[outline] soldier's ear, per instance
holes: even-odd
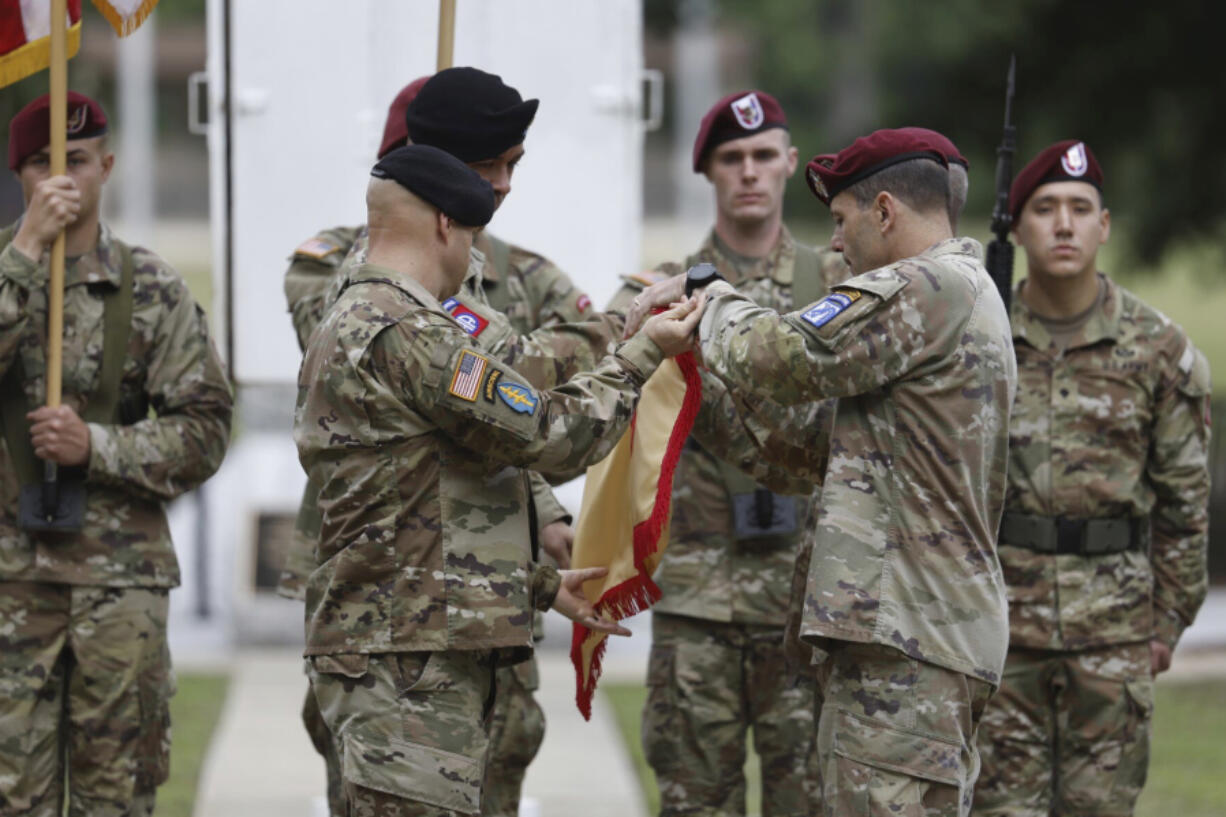
[[[1109,239],[1111,223],[1111,215],[1109,210],[1102,208],[1100,215],[1100,222],[1102,233],[1100,240],[1100,245],[1105,245]]]
[[[893,224],[896,214],[897,202],[888,191],[882,191],[874,198],[873,207],[874,216],[878,220],[880,231],[884,233]]]

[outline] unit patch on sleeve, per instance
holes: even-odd
[[[513,382],[503,382],[496,387],[499,397],[513,410],[518,413],[533,414],[539,402],[539,398],[535,395],[529,387]]]
[[[803,314],[802,318],[816,328],[822,327],[861,297],[861,293],[855,290],[847,289],[843,289],[832,292]]]
[[[487,402],[493,403],[496,399],[495,395],[497,394],[496,387],[503,374],[500,369],[495,368],[490,371],[489,376],[486,381],[484,389],[484,397]]]
[[[580,314],[584,313],[589,307],[591,304],[591,299],[585,294],[581,294],[576,301],[576,308]]]
[[[469,335],[476,337],[480,335],[488,325],[489,321],[466,307],[457,298],[453,297],[443,301],[442,305]]]
[[[295,250],[295,254],[317,259],[322,259],[328,255],[339,250],[339,246],[320,238],[316,237],[308,240],[299,245]]]
[[[480,389],[483,378],[489,364],[488,359],[465,349],[457,364],[449,389],[449,393],[464,400],[475,402]]]

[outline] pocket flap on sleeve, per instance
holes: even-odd
[[[862,764],[961,788],[963,775],[961,767],[961,744],[890,727],[840,710],[834,745],[834,753]]]

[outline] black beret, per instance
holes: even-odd
[[[469,167],[452,155],[434,147],[414,144],[397,148],[380,159],[371,171],[373,177],[395,181],[457,222],[470,227],[479,227],[487,224],[495,211],[495,197],[491,185]]]
[[[500,77],[471,67],[456,67],[440,71],[427,81],[407,108],[405,117],[410,141],[416,144],[429,145],[445,150],[465,162],[475,162],[493,158],[525,140],[527,129],[535,117],[539,100],[523,100],[519,92],[503,83]]]

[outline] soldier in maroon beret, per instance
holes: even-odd
[[[0,231],[0,451],[0,621],[0,813],[31,815],[152,815],[157,787],[167,778],[169,758],[169,704],[173,683],[166,634],[169,592],[181,579],[163,503],[197,486],[219,466],[228,442],[233,397],[202,312],[180,276],[155,252],[123,242],[102,219],[100,201],[116,161],[107,144],[108,122],[100,103],[76,92],[67,94],[66,172],[51,175],[49,98],[44,96],[24,107],[9,123],[8,161],[22,188],[26,208],[19,222]],[[42,459],[57,464],[61,481],[83,485],[86,507],[80,529],[60,532],[32,529],[18,513],[18,486],[35,486],[42,481]],[[50,250],[60,233],[64,236],[62,404],[45,406]]]
[[[807,165],[807,182],[835,219],[831,248],[842,252],[855,274],[818,301],[783,313],[762,307],[722,280],[708,284],[699,334],[704,365],[724,382],[764,460],[822,487],[820,506],[808,524],[813,542],[799,636],[815,648],[821,706],[816,744],[824,815],[843,817],[886,813],[967,816],[979,763],[974,739],[979,717],[1002,675],[1007,639],[1006,599],[994,542],[1004,500],[1008,415],[1017,381],[1004,304],[981,262],[982,247],[971,239],[953,237],[949,219],[948,143],[929,132],[882,130],[861,138],[840,152],[816,157]],[[824,400],[836,400],[831,423],[796,423],[808,412],[780,415],[771,406],[803,408]]]
[[[975,813],[987,817],[1045,817],[1050,814],[1131,815],[1147,774],[1154,677],[1168,668],[1175,645],[1205,599],[1208,528],[1209,371],[1207,362],[1181,328],[1098,270],[1097,253],[1110,236],[1111,218],[1103,203],[1104,174],[1092,150],[1080,140],[1062,140],[1043,150],[1016,175],[1010,197],[1014,235],[1027,259],[1028,276],[1016,287],[1010,315],[1020,383],[1012,411],[1007,501],[999,535],[999,553],[1011,599],[1009,647],[1001,689],[986,709],[978,738],[984,766],[975,794]]]
[[[643,710],[643,739],[647,757],[660,783],[662,814],[745,814],[744,748],[751,728],[762,771],[762,814],[807,814],[816,788],[810,753],[800,750],[814,742],[815,682],[811,671],[790,670],[785,654],[784,635],[792,573],[800,548],[805,503],[799,497],[776,495],[726,462],[726,446],[704,446],[692,438],[677,465],[669,546],[654,577],[664,596],[653,608],[649,695]],[[840,255],[825,248],[815,249],[795,240],[783,221],[783,190],[799,164],[783,109],[770,93],[747,89],[719,99],[702,118],[693,146],[692,168],[710,180],[715,208],[715,226],[697,250],[679,263],[665,263],[649,272],[628,276],[608,308],[630,311],[648,283],[662,282],[692,265],[707,262],[758,304],[781,310],[816,300],[849,273]],[[664,298],[672,301],[683,295],[678,278]],[[752,577],[753,591],[740,587],[745,577]],[[703,677],[702,685],[690,685],[688,678]]]

